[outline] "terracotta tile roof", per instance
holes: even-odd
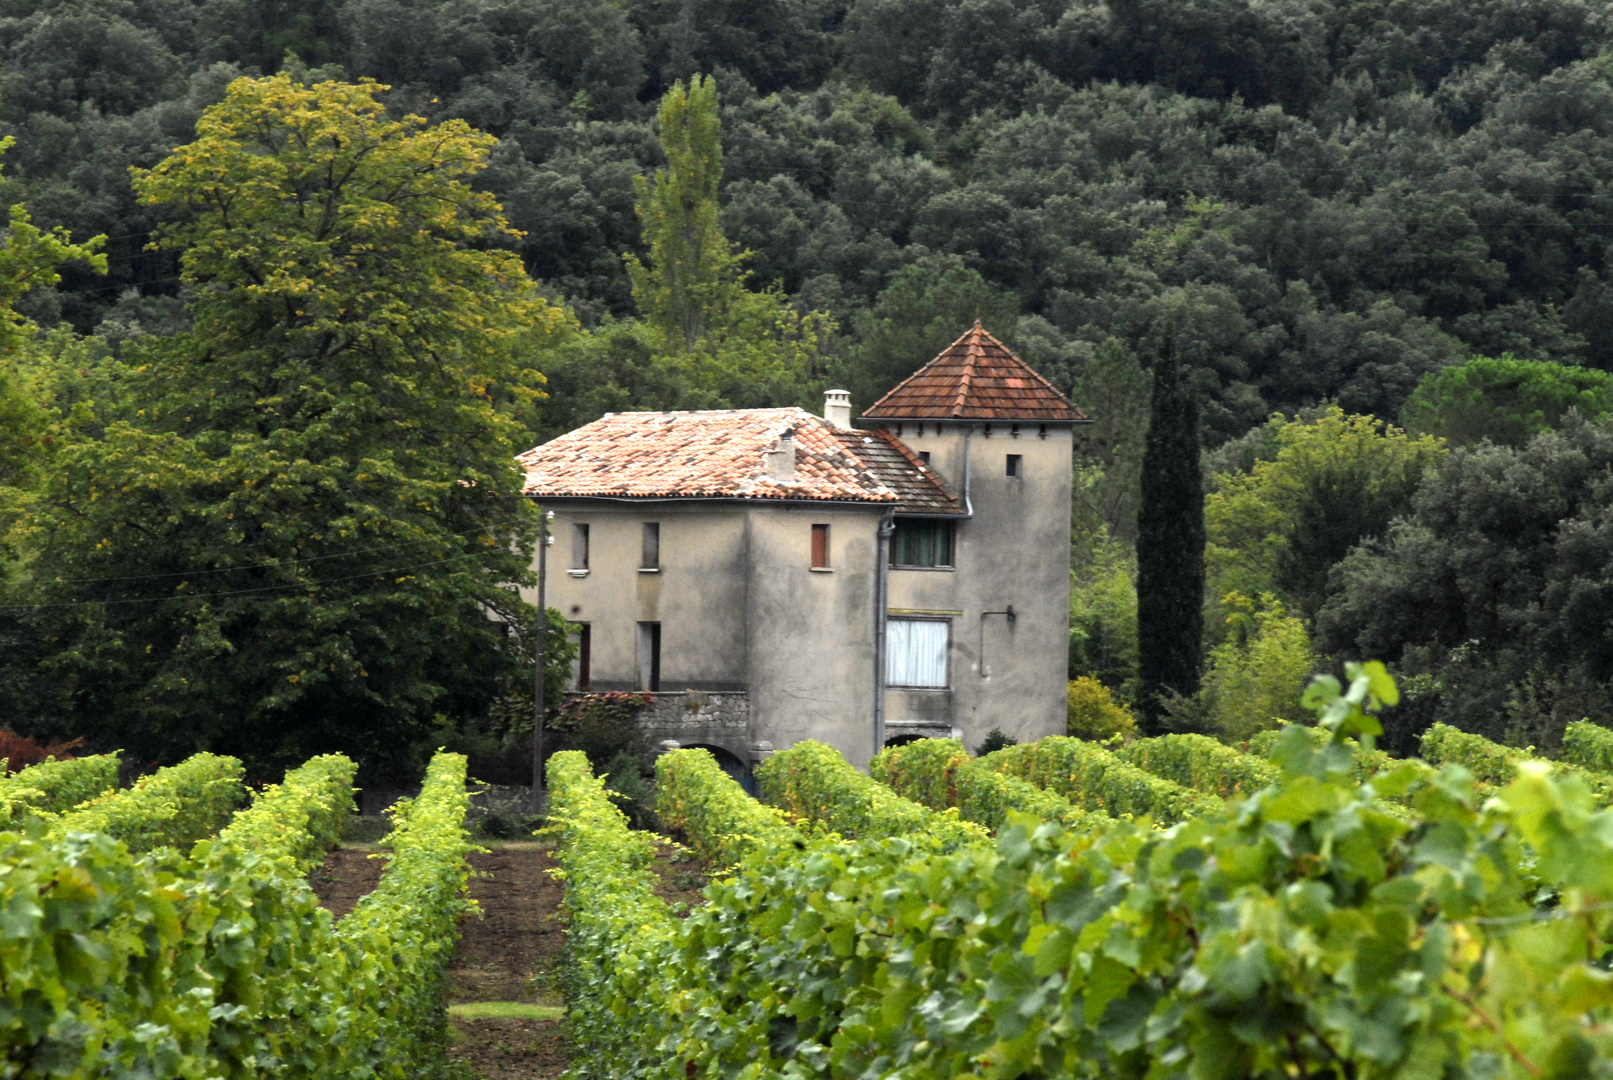
[[[932,471],[895,437],[882,429],[862,430],[836,429],[835,435],[846,449],[862,461],[883,485],[896,493],[899,501],[895,509],[898,513],[963,514],[965,510],[962,501],[949,492]]]
[[[611,414],[517,456],[528,472],[524,493],[537,497],[688,497],[869,502],[888,505],[894,510],[930,513],[962,512],[961,505],[934,475],[893,438],[883,433],[844,430],[798,408]],[[769,477],[767,455],[778,449],[785,434],[793,435],[797,462],[792,480]]]
[[[862,415],[866,418],[1028,420],[1079,422],[1087,419],[1067,398],[976,322],[974,327],[908,379],[889,392]]]

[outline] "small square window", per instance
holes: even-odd
[[[830,567],[830,526],[826,524],[812,524],[811,529],[811,567],[815,569],[825,569]]]
[[[659,569],[659,523],[653,522],[645,522],[642,529],[641,569]]]
[[[1016,454],[1010,454],[1006,456],[1006,475],[1009,477],[1020,477],[1022,474],[1022,455]]]
[[[927,466],[930,464],[931,456],[931,452],[926,450],[924,451],[918,451],[916,455],[923,464]]]

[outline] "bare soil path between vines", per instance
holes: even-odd
[[[559,916],[562,888],[548,871],[556,867],[552,846],[535,842],[480,841],[490,852],[471,856],[470,894],[481,907],[481,917],[472,916],[461,922],[461,938],[449,971],[449,1005],[495,1002],[558,1006],[562,1004],[556,978],[565,932]],[[563,1021],[520,1018],[454,1018],[452,1055],[465,1061],[483,1080],[551,1080],[563,1072],[569,1060]],[[369,858],[373,848],[346,844],[333,850],[310,880],[323,905],[339,918],[376,885],[386,860]]]
[[[557,867],[553,845],[536,842],[480,841],[490,852],[470,856],[473,873],[469,890],[482,912],[461,922],[462,935],[449,971],[449,1006],[483,1002],[520,1003],[555,1006],[563,1005],[558,978],[565,928],[561,918],[562,885],[549,872]],[[570,1056],[563,1020],[453,1017],[455,1040],[450,1053],[470,1066],[483,1080],[554,1080],[566,1069]],[[368,845],[344,845],[331,851],[309,878],[323,905],[339,918],[377,884],[386,858],[369,858],[375,849]],[[684,912],[701,903],[706,869],[670,843],[661,843],[652,866],[659,880],[658,894]]]

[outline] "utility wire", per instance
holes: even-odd
[[[65,601],[0,607],[0,611],[7,612],[89,606],[118,606],[140,604],[168,603],[243,596],[303,589],[319,585],[397,574],[426,567],[442,565],[472,558],[480,558],[482,553],[474,552],[385,570],[256,588],[170,596],[104,600]]]
[[[289,557],[279,560],[238,566],[154,574],[85,578],[30,579],[12,582],[0,582],[0,587],[8,588],[65,584],[98,584],[119,582],[198,577],[209,574],[232,573],[238,571],[322,562],[380,551],[392,550],[446,539],[463,539],[476,535],[484,535],[488,530],[476,530],[468,532],[354,549],[343,552],[306,558]]]

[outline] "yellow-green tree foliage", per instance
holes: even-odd
[[[718,192],[723,166],[715,79],[696,75],[686,85],[679,81],[663,96],[658,113],[661,144],[668,166],[637,180],[637,208],[649,261],[625,254],[635,302],[655,337],[656,365],[670,370],[659,380],[678,385],[693,404],[778,405],[814,373],[822,335],[831,328],[821,316],[801,317],[775,287],[759,292],[748,289],[747,252],[736,252],[723,234],[719,220]]]
[[[35,482],[41,454],[49,443],[47,416],[36,401],[19,355],[38,329],[14,308],[18,300],[33,288],[54,286],[61,279],[55,268],[63,262],[81,261],[104,273],[107,258],[99,252],[105,237],[95,237],[81,245],[72,244],[68,233],[59,227],[46,232],[33,225],[25,205],[11,205],[7,226],[0,238],[0,528],[7,526],[23,506],[24,490]],[[14,145],[13,137],[0,138],[0,154]]]
[[[1103,740],[1119,735],[1127,739],[1135,737],[1137,730],[1136,719],[1129,709],[1115,701],[1108,687],[1092,676],[1081,676],[1067,683],[1067,733],[1078,738],[1093,740]]]
[[[1205,501],[1208,583],[1210,596],[1277,594],[1301,615],[1309,618],[1321,601],[1327,570],[1362,539],[1380,533],[1394,515],[1405,512],[1423,473],[1444,455],[1443,442],[1431,436],[1414,437],[1372,416],[1350,414],[1331,406],[1309,420],[1289,420],[1277,415],[1269,421],[1279,447],[1273,460],[1257,461],[1250,471],[1221,475]]]
[[[1297,695],[1312,673],[1313,662],[1309,637],[1302,621],[1288,613],[1281,601],[1268,592],[1257,601],[1236,593],[1225,596],[1221,605],[1230,612],[1228,638],[1210,652],[1210,664],[1199,693],[1208,720],[1217,732],[1235,741],[1244,741],[1257,731],[1299,721],[1304,714]]]
[[[440,716],[478,715],[509,680],[529,678],[499,623],[525,628],[533,616],[515,587],[528,578],[538,519],[513,456],[528,447],[543,382],[530,357],[567,318],[543,299],[508,244],[515,235],[492,196],[472,186],[497,140],[460,122],[389,117],[376,82],[305,84],[283,74],[237,81],[198,120],[195,140],[132,179],[139,199],[171,220],[158,244],[179,251],[195,330],[132,344],[120,365],[124,416],[61,452],[30,529],[40,551],[30,631],[71,730],[91,729],[143,756],[175,755],[199,743],[243,757],[254,772],[332,749],[411,774],[435,737]]]

